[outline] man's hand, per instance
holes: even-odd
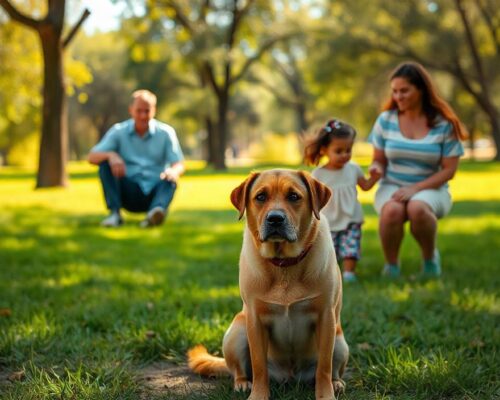
[[[171,181],[172,182],[177,182],[179,178],[180,174],[179,173],[176,169],[172,168],[167,168],[160,174],[160,178],[163,180]]]
[[[110,154],[108,158],[108,162],[110,165],[112,173],[115,177],[121,178],[121,177],[125,176],[126,172],[126,169],[125,164],[123,160],[118,154],[114,152]]]

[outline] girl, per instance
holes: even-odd
[[[312,175],[331,189],[333,193],[331,199],[322,211],[329,224],[337,259],[342,260],[343,272],[343,278],[345,282],[353,282],[357,280],[355,273],[356,262],[360,259],[361,226],[363,222],[363,215],[361,205],[357,198],[356,185],[366,191],[372,188],[381,176],[381,169],[376,163],[369,169],[370,176],[367,180],[358,164],[350,161],[356,132],[353,127],[339,120],[332,119],[307,143],[304,152],[304,160],[307,165],[318,165],[322,157],[326,156],[328,160],[326,164],[313,170]]]

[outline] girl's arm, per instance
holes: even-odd
[[[370,190],[381,177],[382,175],[381,170],[377,168],[370,167],[369,171],[370,175],[368,179],[363,176],[359,177],[357,181],[358,186],[363,190],[366,191]]]
[[[367,180],[365,177],[359,177],[357,181],[358,186],[363,190],[366,191],[370,190],[381,177],[384,173],[387,160],[385,156],[384,151],[380,149],[374,148],[374,151],[372,163],[368,169],[370,176]]]

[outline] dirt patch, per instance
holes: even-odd
[[[154,396],[167,398],[168,394],[178,398],[189,397],[196,394],[208,394],[216,390],[224,379],[215,379],[203,378],[191,372],[185,364],[178,365],[168,362],[156,362],[138,371],[137,375],[140,383],[145,389],[142,399],[148,399]]]

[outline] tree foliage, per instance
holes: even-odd
[[[411,59],[419,62],[435,71],[442,72],[456,80],[473,100],[476,106],[488,123],[497,148],[500,148],[500,112],[498,91],[500,82],[500,9],[494,0],[441,0],[431,1],[413,0],[402,2],[395,0],[380,1],[362,0],[354,2],[343,0],[336,2],[342,5],[341,17],[354,42],[359,42],[370,55],[374,52],[389,55],[396,61]],[[445,95],[450,101],[454,93],[450,90]]]
[[[25,30],[16,24],[6,20],[0,21],[0,36],[2,43],[0,47],[0,151],[5,165],[11,162],[10,153],[15,147],[36,134],[39,124],[39,114],[37,110],[41,104],[41,97],[39,89],[39,84],[41,80],[41,67],[42,61],[39,46],[33,33]]]
[[[42,93],[43,99],[39,164],[37,176],[37,187],[65,186],[67,182],[67,176],[65,167],[67,159],[67,115],[63,60],[63,49],[71,42],[80,26],[89,14],[86,9],[77,23],[63,36],[65,17],[66,0],[47,0],[44,9],[30,10],[32,14],[23,11],[26,4],[16,7],[10,0],[0,0],[0,5],[13,21],[33,30],[39,35],[43,57],[43,73],[44,81]],[[44,15],[40,19],[39,15]]]
[[[299,134],[333,116],[346,120],[356,127],[360,137],[366,137],[383,101],[389,94],[388,76],[391,70],[402,60],[417,60],[429,68],[442,94],[454,107],[471,132],[491,132],[499,147],[499,84],[500,12],[494,0],[357,0],[307,0],[127,0],[128,5],[142,4],[144,12],[123,18],[119,30],[105,34],[97,33],[76,41],[72,55],[77,61],[67,61],[66,69],[71,97],[70,149],[73,157],[82,157],[93,143],[115,122],[126,117],[128,97],[131,91],[138,88],[150,89],[158,95],[158,117],[173,125],[178,130],[184,148],[194,157],[202,156],[218,168],[225,168],[225,152],[233,143],[243,150],[269,132],[285,134],[293,130]],[[41,57],[36,55],[36,43],[16,37],[23,31],[17,27],[5,38],[6,47],[0,48],[0,59],[8,52],[18,55],[14,61],[10,59],[0,65],[2,76],[16,75],[14,79],[0,79],[1,93],[13,92],[13,96],[0,96],[0,145],[4,151],[38,125],[36,109],[41,97],[36,86],[28,83],[42,74],[30,66],[41,65]],[[6,129],[9,116],[7,107],[14,107],[28,129]],[[0,26],[0,33],[5,32],[5,19]],[[48,10],[40,9],[37,15],[43,15]],[[23,53],[16,42],[23,43]],[[26,70],[23,74],[14,74],[18,70]]]

